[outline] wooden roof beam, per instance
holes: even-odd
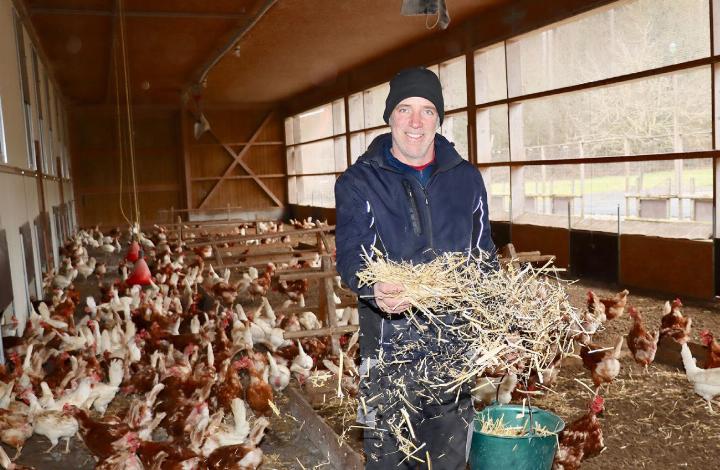
[[[238,13],[189,12],[171,11],[127,11],[122,14],[128,17],[159,18],[179,18],[202,19],[243,19],[247,17],[244,8]],[[38,7],[29,9],[29,15],[50,15],[73,16],[95,16],[110,17],[115,16],[115,11],[111,10],[83,9],[59,8],[45,8]]]

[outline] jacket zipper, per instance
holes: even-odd
[[[412,190],[412,184],[407,180],[403,179],[402,184],[408,195],[410,214],[413,231],[416,236],[420,236],[422,234],[422,230],[420,221],[419,216],[419,212],[416,200]]]
[[[429,200],[427,191],[426,187],[421,184],[422,191],[424,196],[427,213],[427,217],[429,228],[428,233],[429,231],[429,240],[430,250],[434,250],[433,234],[432,225],[431,212],[429,204]]]

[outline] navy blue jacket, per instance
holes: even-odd
[[[361,256],[363,246],[368,253],[372,253],[372,246],[378,249],[393,261],[427,262],[444,252],[472,251],[481,250],[494,254],[495,248],[491,238],[486,190],[480,171],[462,158],[449,141],[439,134],[435,136],[435,170],[424,188],[416,177],[401,171],[389,164],[383,152],[392,145],[391,134],[387,133],[375,138],[365,153],[338,178],[335,187],[336,211],[336,246],[337,268],[344,283],[360,296],[361,351],[363,355],[375,349],[381,335],[380,330],[381,320],[384,315],[371,299],[373,292],[371,287],[359,288],[356,273],[364,268]]]

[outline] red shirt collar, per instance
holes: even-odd
[[[416,170],[418,171],[422,171],[423,170],[435,162],[435,158],[433,157],[434,158],[430,161],[422,165],[418,166],[412,165],[408,165],[410,166]]]

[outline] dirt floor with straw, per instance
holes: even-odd
[[[605,400],[605,412],[600,416],[607,448],[600,455],[584,462],[582,469],[599,469],[682,468],[699,469],[715,468],[720,457],[720,404],[716,399],[715,414],[709,411],[704,401],[694,393],[682,369],[661,364],[652,364],[646,372],[635,363],[625,345],[621,359],[621,372],[613,384],[601,390]],[[554,392],[532,402],[537,406],[551,410],[570,422],[584,413],[592,395],[579,381],[592,388],[589,372],[583,368],[581,360],[570,357],[565,360]],[[699,342],[698,333],[707,327],[720,335],[720,303],[700,302],[684,299],[683,313],[693,318],[692,341]],[[642,311],[648,331],[656,330],[659,326],[664,300],[673,300],[666,295],[649,292],[636,293],[630,288],[629,304]],[[568,291],[572,306],[585,309],[587,289],[592,289],[602,297],[609,297],[622,288],[589,282],[578,282],[569,286]],[[333,402],[317,406],[318,413],[340,434],[353,411],[352,406]],[[632,326],[631,319],[626,315],[607,323],[604,330],[595,335],[594,341],[602,346],[612,345],[619,335],[626,335]],[[363,448],[358,432],[346,434],[346,442],[359,451]]]
[[[715,468],[720,457],[720,403],[716,400],[714,408],[716,414],[711,413],[703,400],[695,394],[682,369],[661,364],[652,364],[647,373],[636,364],[624,345],[620,375],[609,388],[604,388],[605,410],[601,419],[607,450],[596,457],[585,462],[583,469],[668,468],[689,468],[698,469]],[[558,394],[549,394],[534,404],[554,411],[566,420],[571,420],[583,413],[591,393],[576,380],[592,386],[588,372],[584,369],[580,360],[570,358],[564,364],[556,390]],[[683,314],[693,319],[692,341],[699,342],[698,333],[706,328],[720,334],[720,304],[683,299]],[[643,313],[647,330],[654,331],[659,327],[664,300],[672,300],[665,296],[646,292],[634,293],[631,287],[629,302]],[[626,315],[607,323],[605,330],[595,335],[594,342],[605,346],[613,343],[619,335],[627,335],[633,321]],[[591,288],[601,296],[609,296],[621,288],[610,288],[597,284],[579,283],[570,287],[569,292],[573,305],[584,309],[587,290]]]

